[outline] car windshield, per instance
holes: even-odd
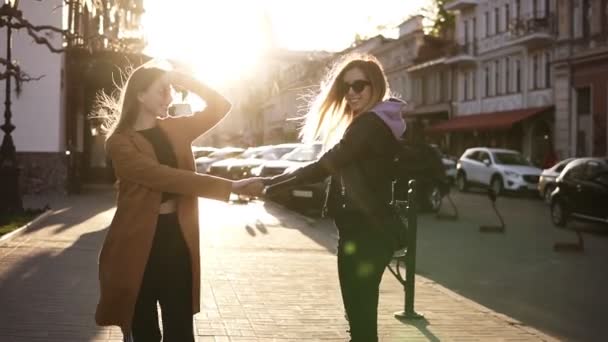
[[[248,149],[240,155],[238,157],[243,159],[252,158],[256,158],[260,155],[266,151],[266,149],[257,147],[259,148],[250,148]]]
[[[307,162],[316,160],[319,156],[322,148],[322,144],[316,144],[314,145],[308,145],[297,148],[290,153],[284,155],[281,159],[285,160],[301,162]]]
[[[275,160],[279,159],[294,149],[293,147],[275,147],[264,151],[260,155],[256,157],[258,158],[268,160]]]
[[[228,158],[232,157],[237,156],[243,153],[243,151],[237,150],[220,150],[209,154],[208,158]]]
[[[555,171],[559,173],[561,173],[566,166],[570,161],[574,160],[574,158],[569,158],[564,160],[563,160],[557,163],[555,167]]]
[[[518,153],[506,152],[493,152],[494,160],[495,160],[497,164],[508,165],[527,165],[525,166],[531,165],[522,155]]]

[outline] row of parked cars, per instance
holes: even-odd
[[[542,170],[534,166],[517,151],[502,149],[478,147],[467,149],[459,159],[456,168],[456,183],[459,190],[464,191],[471,186],[479,186],[491,189],[497,196],[505,191],[535,191],[550,205],[552,222],[559,226],[564,226],[569,219],[580,219],[604,223],[608,224],[608,158],[569,158],[561,161],[549,168]]]
[[[246,148],[229,147],[218,149],[197,147],[193,147],[197,172],[218,176],[230,179],[241,179],[254,176],[269,177],[292,171],[316,161],[322,154],[322,143],[312,144],[284,144],[254,147]],[[418,191],[419,207],[431,211],[438,211],[441,205],[443,197],[449,192],[449,179],[455,178],[455,160],[443,155],[437,146],[426,144],[424,148],[418,147],[413,148],[422,158],[435,160],[437,163],[423,163],[419,161],[409,165],[426,164],[421,168],[416,168],[411,176],[418,180]],[[275,200],[293,208],[311,209],[319,213],[322,207],[328,180],[319,183],[302,185],[283,194],[278,195]],[[406,162],[403,172],[412,173]],[[439,168],[438,172],[430,172],[432,167]]]
[[[234,180],[252,177],[269,177],[282,174],[304,166],[317,160],[320,156],[322,149],[322,144],[318,143],[310,144],[283,144],[251,147],[246,149],[234,147],[228,147],[217,149],[203,156],[199,156],[195,160],[197,172],[204,173]],[[280,196],[275,199],[289,206],[309,207],[315,209],[320,209],[322,205],[325,187],[325,182],[316,184],[306,185]],[[196,156],[195,148],[192,149]]]

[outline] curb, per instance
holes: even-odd
[[[505,322],[510,325],[518,328],[546,342],[556,342],[561,340],[552,336],[551,336],[508,316],[497,312],[463,296],[423,276],[417,274],[416,277],[422,279],[423,283],[462,303],[471,307],[485,314]]]
[[[39,223],[45,219],[52,214],[53,211],[51,209],[47,209],[47,210],[36,217],[31,221],[20,227],[0,237],[0,244],[1,244],[20,234],[24,231],[33,226]]]

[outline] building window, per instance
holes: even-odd
[[[608,0],[601,0],[603,1],[602,8],[602,24],[603,32],[604,34],[608,34]]]
[[[494,94],[497,95],[501,94],[500,85],[500,65],[499,60],[497,60],[494,62],[495,74],[495,87]]]
[[[510,58],[508,57],[506,57],[505,62],[505,93],[507,93],[507,94],[511,92],[510,81]]]
[[[507,4],[505,4],[505,12],[504,19],[505,17],[504,23],[505,21],[505,26],[506,30],[509,30],[510,14],[510,6],[507,2]]]
[[[490,95],[489,88],[490,84],[489,77],[490,70],[489,72],[489,67],[487,64],[484,69],[484,74],[485,82],[483,92],[484,97],[488,97]]]
[[[421,103],[423,104],[427,104],[428,102],[428,95],[426,90],[428,83],[427,76],[425,75],[423,75],[421,79],[422,82],[421,87]]]
[[[466,19],[464,22],[464,44],[467,45],[468,45],[469,39],[469,23]]]
[[[518,58],[516,61],[516,71],[515,69],[516,75],[516,92],[519,93],[521,92],[521,83],[522,79],[521,74],[521,62]]]
[[[515,2],[515,6],[514,11],[515,21],[517,21],[518,22],[520,18],[520,9],[521,7],[520,0],[516,0]]]
[[[590,36],[591,14],[591,7],[589,1],[590,0],[583,0],[582,3],[582,8],[583,36],[584,38],[588,38]]]
[[[593,130],[591,114],[592,110],[591,95],[591,87],[582,87],[576,89],[576,115],[577,125],[576,156],[579,157],[588,156],[592,154],[593,144],[592,145]]]
[[[545,88],[547,88],[551,87],[551,57],[549,52],[546,52],[545,55]]]
[[[471,72],[471,83],[472,85],[471,98],[473,101],[476,97],[476,69],[473,69]]]
[[[468,70],[464,72],[464,96],[466,101],[470,100],[473,97],[471,93],[471,72],[472,71]]]
[[[591,88],[589,87],[576,88],[576,99],[577,115],[580,116],[591,115]]]
[[[538,0],[532,0],[532,14],[533,18],[537,18],[538,8]]]
[[[485,35],[486,37],[490,36],[490,22],[489,11],[486,11],[484,14],[485,23],[486,29]]]
[[[500,31],[500,22],[499,9],[497,6],[494,10],[494,34],[498,34]]]
[[[535,89],[539,88],[538,83],[539,79],[538,75],[539,69],[538,53],[533,56],[533,83],[532,88]]]
[[[476,17],[473,17],[472,22],[472,39],[473,45],[475,45],[477,38],[477,32]]]

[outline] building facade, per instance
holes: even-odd
[[[554,135],[554,99],[552,63],[557,30],[555,10],[555,0],[502,0],[492,1],[454,0],[446,4],[446,9],[455,13],[455,36],[453,45],[448,49],[443,63],[452,68],[454,91],[452,101],[453,109],[450,120],[435,125],[428,130],[431,134],[449,136],[451,152],[458,155],[466,148],[479,145],[512,148],[520,151],[535,163],[540,164],[553,145]]]
[[[556,132],[555,144],[559,157],[607,156],[608,134],[608,0],[557,0],[558,33],[555,51],[555,60]]]
[[[11,90],[13,122],[16,127],[12,134],[16,148],[20,174],[20,188],[22,193],[65,192],[85,178],[94,182],[98,176],[110,177],[103,147],[104,138],[99,129],[100,121],[91,118],[96,94],[100,90],[106,90],[109,94],[114,87],[114,81],[120,79],[120,71],[124,70],[125,56],[133,55],[132,64],[136,66],[143,60],[138,53],[143,47],[143,41],[138,37],[140,17],[143,12],[143,0],[94,2],[85,0],[61,1],[63,0],[19,2],[19,9],[26,19],[35,25],[47,25],[66,30],[68,34],[63,36],[57,34],[45,37],[57,52],[52,52],[44,45],[32,43],[32,39],[25,30],[13,30],[12,54],[23,70],[32,76],[44,76],[39,80],[24,83],[19,97]],[[0,40],[0,52],[6,49],[6,40]],[[6,86],[2,82],[0,87],[3,91]]]

